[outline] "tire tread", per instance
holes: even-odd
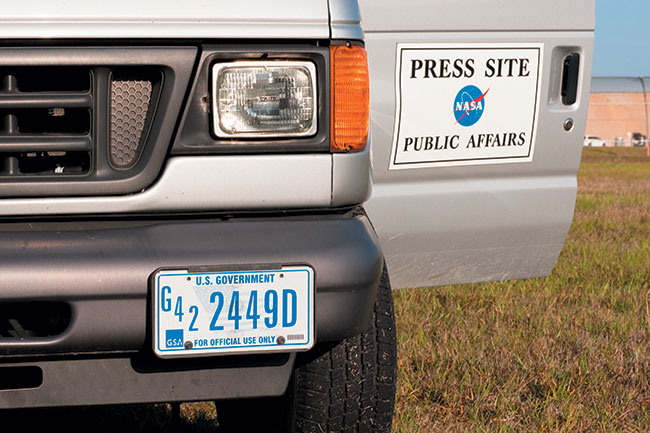
[[[283,397],[216,402],[221,433],[264,433],[268,432],[315,433],[390,433],[395,399],[395,384],[397,360],[393,298],[387,272],[384,268],[375,302],[367,328],[360,334],[330,346],[321,346],[305,354],[306,360],[296,368],[286,393]],[[251,412],[260,416],[250,416]]]
[[[368,328],[359,335],[340,342],[329,351],[297,370],[296,377],[298,393],[296,420],[296,433],[313,433],[332,432],[359,433],[363,432],[384,433],[390,432],[395,400],[396,354],[396,341],[393,300],[387,272],[384,270]],[[317,405],[312,399],[326,398]],[[313,410],[322,410],[321,414],[317,416]]]

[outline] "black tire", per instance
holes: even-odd
[[[363,333],[335,344],[319,347],[307,354],[307,358],[297,364],[285,395],[278,398],[271,398],[217,402],[217,415],[221,433],[254,432],[258,433],[275,432],[300,433],[361,432],[390,433],[394,409],[397,356],[393,300],[387,271],[384,268],[369,325]]]

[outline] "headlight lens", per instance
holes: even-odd
[[[218,137],[254,137],[307,136],[315,134],[317,129],[316,71],[313,63],[304,61],[242,61],[236,62],[215,64],[212,71],[213,107],[214,129]]]

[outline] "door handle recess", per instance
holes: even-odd
[[[563,69],[561,90],[562,102],[565,105],[573,105],[577,99],[578,83],[579,79],[580,57],[579,53],[574,52],[565,57],[563,63]]]

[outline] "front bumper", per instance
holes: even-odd
[[[293,367],[294,355],[229,356],[183,361],[161,361],[151,356],[150,295],[149,278],[160,267],[239,266],[243,265],[306,263],[315,269],[315,329],[317,342],[335,341],[360,333],[368,320],[384,262],[377,238],[366,216],[359,209],[340,214],[217,219],[204,218],[145,221],[95,221],[0,224],[0,303],[39,303],[57,301],[68,305],[71,316],[67,329],[53,337],[0,338],[0,374],[14,374],[11,367],[38,367],[42,372],[42,385],[34,389],[0,390],[0,407],[21,407],[163,401],[179,401],[247,396],[279,395],[284,391]]]

